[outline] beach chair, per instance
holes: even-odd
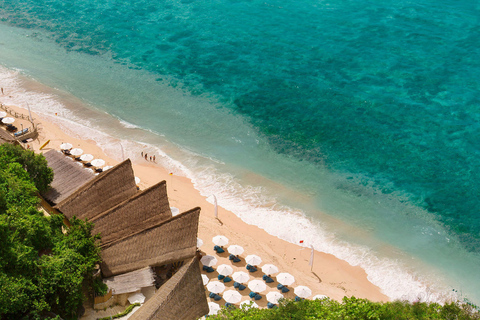
[[[227,276],[225,278],[224,276],[223,282],[225,283],[230,282],[233,280],[229,277]]]
[[[262,279],[267,283],[271,283],[275,281],[270,277],[266,275],[263,275]]]
[[[267,305],[268,308],[271,309],[277,307],[276,305],[270,302],[268,302]]]
[[[241,259],[232,254],[229,255],[229,260],[231,260],[236,263],[236,262],[240,262],[241,260]]]
[[[219,279],[217,280],[221,280],[225,278],[225,276],[220,274],[219,274],[217,278]]]
[[[297,296],[295,296],[295,301],[297,302],[302,300],[303,299]]]
[[[290,291],[290,289],[289,289],[285,286],[281,284],[278,284],[277,287],[278,290],[281,290],[282,293],[285,293]]]
[[[216,301],[218,301],[222,299],[223,298],[219,295],[212,292],[210,292],[209,295],[209,297],[215,300]]]
[[[289,289],[285,286],[281,289],[282,293],[286,293],[290,291],[290,289]]]
[[[225,251],[223,248],[217,245],[214,246],[214,251],[216,251],[218,253],[224,253]]]
[[[212,267],[208,266],[205,266],[205,265],[201,268],[208,273],[214,272],[214,269]]]
[[[253,299],[254,298],[255,298],[256,293],[252,291],[249,293],[249,297]]]
[[[254,298],[255,300],[259,300],[263,298],[262,297],[261,295],[257,293]]]
[[[233,286],[235,287],[233,288],[239,288],[241,284],[237,282],[234,282]]]
[[[244,290],[245,288],[246,290],[246,286],[242,284],[241,283],[238,289],[240,291]]]
[[[256,270],[258,269],[253,266],[249,264],[247,264],[246,268],[249,272],[253,272],[251,273],[258,271]]]
[[[235,309],[235,305],[231,303],[227,302],[225,303],[225,307],[231,309]]]

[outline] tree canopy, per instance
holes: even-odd
[[[65,319],[75,319],[77,310],[85,299],[83,292],[85,280],[90,283],[92,273],[100,258],[100,250],[96,241],[97,237],[91,237],[92,224],[81,220],[72,219],[68,228],[63,222],[63,215],[46,216],[38,209],[39,199],[37,195],[38,190],[46,190],[54,175],[44,157],[17,146],[2,144],[0,150],[0,319],[50,319],[53,312]]]

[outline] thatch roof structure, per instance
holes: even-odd
[[[2,129],[0,129],[0,144],[7,143],[13,143],[15,140],[15,138],[10,134],[6,131]]]
[[[141,288],[153,286],[155,282],[154,275],[151,267],[148,267],[137,270],[102,280],[111,290],[113,294],[116,295],[126,293],[134,292],[141,289]]]
[[[101,246],[102,252],[102,272],[106,277],[131,271],[148,266],[153,266],[166,264],[186,259],[195,256],[196,250],[197,236],[200,208],[197,207],[167,220],[159,223],[139,232]]]
[[[64,200],[72,194],[83,185],[95,177],[94,173],[90,170],[86,170],[80,166],[73,160],[60,152],[52,149],[43,154],[47,161],[48,165],[54,171],[54,177],[52,182],[48,191],[42,194],[45,199],[51,203],[56,204]]]
[[[119,204],[137,193],[137,189],[134,178],[134,174],[130,158],[108,170],[101,173],[56,205],[55,208],[60,211],[69,219],[75,216],[80,219],[91,219],[101,213]]]
[[[152,320],[156,319],[169,320],[175,320],[179,319],[188,320],[195,320],[207,314],[209,310],[204,287],[202,281],[198,259],[195,257],[189,260],[189,262],[182,266],[178,272],[174,275],[137,311],[131,315],[130,320]]]
[[[163,181],[147,189],[134,195],[127,200],[89,220],[95,224],[92,234],[101,233],[101,240],[103,244],[116,240],[145,229],[160,222],[164,221],[172,217],[167,194],[166,182]]]

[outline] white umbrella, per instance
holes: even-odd
[[[266,296],[267,301],[274,304],[278,304],[278,301],[284,297],[281,293],[274,291],[267,293]]]
[[[220,235],[218,235],[212,238],[212,242],[216,245],[220,246],[224,246],[224,245],[228,244],[228,238],[225,238],[227,237]]]
[[[240,303],[241,308],[242,307],[246,310],[250,309],[251,308],[259,308],[258,304],[257,304],[253,301],[246,300]]]
[[[217,271],[220,275],[227,276],[233,273],[233,268],[230,266],[226,264],[222,264],[217,267]]]
[[[172,216],[175,216],[179,214],[180,212],[180,210],[178,208],[174,207],[170,207],[171,213],[172,211]]]
[[[238,291],[234,290],[228,290],[223,293],[223,298],[226,302],[234,304],[240,302],[242,298],[242,296]]]
[[[248,287],[251,291],[256,292],[261,292],[265,290],[266,290],[266,285],[263,281],[259,280],[253,280],[248,283]]]
[[[208,266],[212,266],[216,265],[217,261],[217,260],[214,256],[210,255],[206,255],[202,257],[201,260],[200,260],[203,265]]]
[[[231,254],[235,255],[239,255],[243,253],[244,252],[244,248],[238,245],[230,245],[228,248],[228,252]]]
[[[212,302],[208,302],[209,310],[209,311],[208,315],[216,315],[220,309],[221,309],[219,304]]]
[[[240,271],[236,271],[238,272],[233,273],[232,277],[234,281],[238,282],[239,283],[244,283],[248,281],[249,281],[250,277],[246,272]]]
[[[104,171],[108,170],[114,167],[112,166],[106,166],[101,169]]]
[[[277,267],[275,265],[271,264],[265,264],[265,265],[261,267],[262,271],[266,274],[268,275],[276,273],[279,271]]]
[[[128,298],[128,300],[130,303],[131,304],[137,303],[137,302],[142,304],[143,303],[144,303],[146,297],[141,293],[139,292],[131,294]]]
[[[102,159],[93,159],[95,160],[91,161],[92,166],[99,167],[101,167],[105,165],[105,161]]]
[[[298,297],[303,298],[308,298],[310,295],[311,297],[312,292],[308,287],[304,286],[297,286],[296,288],[295,286],[294,292]]]
[[[318,300],[329,299],[329,297],[328,296],[319,294],[320,295],[316,295],[312,297],[312,300]]]
[[[86,162],[90,161],[94,159],[94,156],[90,154],[84,154],[80,156],[80,160],[84,161],[88,161]]]
[[[6,117],[7,113],[3,111],[0,111],[0,118]]]
[[[215,293],[216,294],[223,292],[225,290],[225,286],[222,282],[216,281],[212,281],[207,284],[207,289],[211,292]]]
[[[254,265],[254,266],[259,265],[262,261],[262,260],[259,256],[255,255],[248,255],[245,259],[245,262],[246,260],[247,264]]]
[[[72,144],[68,143],[63,143],[60,145],[60,149],[65,150],[71,149],[73,146]]]
[[[209,279],[206,275],[202,274],[201,273],[203,284],[204,285],[206,285],[209,281]]]
[[[79,156],[83,154],[83,150],[79,148],[75,148],[71,150],[70,149],[70,154],[75,156]]]
[[[295,282],[295,280],[293,276],[291,274],[287,273],[279,273],[276,277],[277,281],[281,284],[285,286],[286,285],[290,285]]]
[[[197,237],[197,248],[200,248],[203,244],[203,240]]]
[[[16,121],[15,120],[15,119],[11,117],[6,117],[2,119],[2,122],[6,124],[10,124]]]
[[[140,178],[135,176],[134,180],[135,178],[135,183],[138,185],[141,181],[141,179]]]

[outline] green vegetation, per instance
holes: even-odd
[[[142,305],[139,303],[135,303],[130,305],[124,310],[124,311],[115,315],[110,317],[97,318],[97,320],[107,320],[114,319],[122,317],[126,315],[132,311],[134,307]]]
[[[428,303],[418,302],[414,303],[397,301],[384,303],[374,302],[364,299],[358,299],[354,297],[349,298],[345,297],[341,303],[330,299],[316,300],[303,300],[296,302],[293,300],[286,300],[282,302],[278,308],[270,309],[260,309],[252,308],[248,310],[224,308],[218,315],[209,317],[208,319],[232,319],[239,320],[243,319],[274,320],[294,319],[303,320],[319,319],[332,320],[371,320],[443,319],[450,320],[456,319],[461,320],[480,319],[479,313],[470,304],[450,303],[443,306],[436,303]]]
[[[95,237],[91,237],[92,224],[72,218],[70,227],[64,226],[63,215],[44,216],[38,209],[39,199],[37,195],[38,190],[46,190],[54,175],[44,157],[8,144],[2,144],[0,148],[0,316],[2,320],[16,319],[58,319],[54,314],[60,315],[64,319],[75,319],[78,309],[84,300],[85,283],[93,283],[91,278],[95,265],[100,261],[100,251]],[[67,231],[63,234],[62,227]]]

